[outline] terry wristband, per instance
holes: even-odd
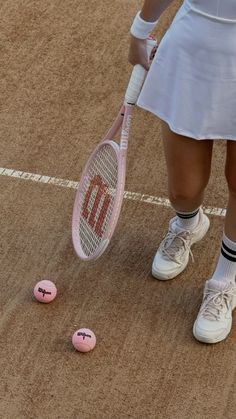
[[[133,23],[130,30],[131,34],[135,37],[139,39],[147,39],[151,32],[156,25],[158,21],[158,20],[154,22],[150,22],[143,20],[140,16],[140,11],[139,11],[134,19]]]

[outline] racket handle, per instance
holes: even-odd
[[[147,71],[140,65],[138,64],[134,66],[129,82],[125,95],[125,104],[130,104],[135,105],[142,88],[145,78]],[[151,36],[147,39],[147,52],[149,59],[153,58],[152,50],[157,46],[157,43],[155,39]]]

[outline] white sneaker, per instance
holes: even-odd
[[[236,305],[236,283],[228,283],[224,281],[212,280],[206,281],[204,292],[203,301],[196,320],[193,327],[193,334],[196,339],[202,342],[209,343],[216,343],[225,339],[231,330],[232,322],[232,311]]]
[[[200,207],[199,214],[199,222],[196,228],[192,231],[181,229],[176,225],[177,221],[177,216],[171,219],[169,225],[169,231],[161,243],[153,261],[152,268],[152,274],[156,279],[165,280],[172,279],[182,272],[187,266],[189,259],[189,255],[193,256],[191,250],[192,245],[203,238],[208,230],[210,223],[208,217],[204,214],[202,209]]]

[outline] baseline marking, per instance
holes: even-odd
[[[74,189],[76,190],[78,188],[79,182],[59,178],[51,177],[33,173],[18,171],[13,169],[5,168],[0,167],[0,176],[4,176],[14,178],[40,183],[49,184],[65,188]],[[134,192],[124,191],[124,198],[128,200],[132,200],[165,207],[171,207],[170,203],[168,199]],[[226,213],[226,208],[220,208],[212,207],[206,206],[208,207],[203,207],[205,213],[215,216],[224,217]]]

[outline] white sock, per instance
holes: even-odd
[[[217,265],[214,273],[213,274],[212,279],[217,280],[231,282],[235,282],[236,274],[236,242],[231,241],[224,233],[223,237],[220,257],[219,257]]]
[[[192,230],[198,225],[199,219],[199,208],[195,210],[190,212],[184,212],[176,211],[177,219],[176,225],[180,228],[186,230]]]

